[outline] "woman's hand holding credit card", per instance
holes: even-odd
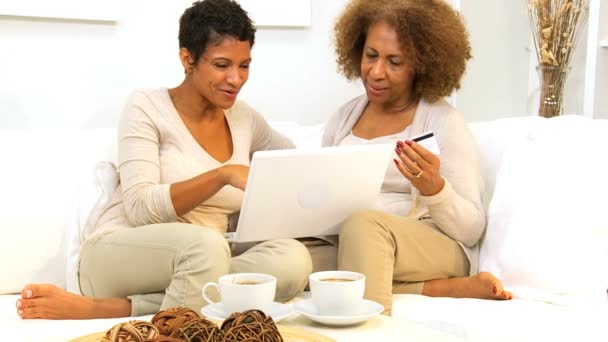
[[[431,196],[436,194],[441,191],[445,183],[444,179],[440,176],[440,169],[439,148],[433,132],[427,132],[404,141],[398,141],[395,151],[400,159],[393,159],[396,165],[399,170],[423,196]]]

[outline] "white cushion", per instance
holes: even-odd
[[[17,130],[0,130],[0,154],[2,158],[2,167],[0,167],[0,241],[0,293],[18,293],[28,282],[50,282],[64,287],[65,282],[64,272],[66,249],[66,236],[65,223],[72,198],[71,189],[73,182],[72,164],[73,156],[66,152],[73,148],[75,135],[73,130],[37,129]]]
[[[3,238],[0,239],[0,293],[19,293],[24,285],[34,282],[43,282],[52,283],[62,287],[66,287],[66,260],[70,259],[68,253],[77,254],[79,249],[71,245],[73,235],[68,226],[69,218],[74,216],[74,202],[78,198],[77,191],[81,184],[78,180],[87,172],[93,177],[94,167],[98,160],[114,160],[116,155],[115,140],[115,128],[86,130],[72,129],[30,129],[0,130],[0,152],[3,157],[3,166],[0,170],[0,232]],[[85,202],[77,204],[82,207]]]
[[[109,202],[114,191],[118,185],[119,179],[115,164],[111,162],[98,162],[94,170],[87,170],[79,180],[75,193],[71,218],[68,224],[68,236],[66,270],[66,290],[75,293],[80,294],[79,280],[78,275],[78,264],[81,246],[94,231],[96,223],[103,212],[103,210]]]
[[[515,140],[505,152],[497,177],[495,190],[488,212],[488,226],[480,253],[480,271],[490,271],[502,280],[506,288],[512,290],[516,298],[534,299],[557,303],[575,303],[581,300],[605,302],[608,285],[608,274],[605,270],[608,263],[608,224],[605,217],[606,206],[604,197],[608,190],[608,161],[605,156],[605,149],[608,144],[608,121],[586,119],[579,116],[565,116],[543,121],[523,139]]]
[[[473,134],[478,145],[480,156],[480,166],[484,187],[484,194],[483,199],[486,207],[493,193],[496,175],[501,164],[502,157],[504,152],[511,143],[518,141],[528,136],[536,127],[542,123],[545,119],[537,116],[529,116],[525,117],[515,117],[499,119],[490,121],[470,123],[469,126]]]
[[[77,146],[74,155],[77,162],[73,165],[75,175],[73,197],[71,212],[66,228],[68,237],[66,255],[66,289],[71,292],[80,293],[78,278],[78,263],[81,245],[93,232],[98,219],[111,197],[119,182],[119,178],[115,164],[117,158],[116,129],[95,129],[80,132],[79,137],[80,142]]]

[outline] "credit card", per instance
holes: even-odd
[[[440,155],[440,151],[435,137],[433,132],[429,131],[417,136],[413,137],[412,136],[409,140],[413,141],[420,145],[424,147],[428,150],[436,155]]]

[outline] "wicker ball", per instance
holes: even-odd
[[[183,340],[168,336],[162,335],[161,335],[156,338],[147,340],[145,341],[148,342],[183,342]]]
[[[178,331],[186,323],[191,321],[200,319],[201,317],[194,311],[188,308],[178,307],[174,307],[163,311],[158,312],[151,320],[152,323],[157,326],[159,330],[162,335],[172,336],[174,332]]]
[[[128,322],[124,322],[116,325],[106,332],[105,336],[100,340],[103,342],[144,342],[147,340],[157,338],[160,334],[158,328],[154,325],[148,322],[142,321],[130,321]]]
[[[188,322],[176,332],[175,331],[173,336],[181,340],[191,342],[220,342],[224,341],[224,334],[218,327],[216,324],[206,319],[199,319]]]
[[[221,329],[224,334],[224,341],[228,342],[237,341],[278,342],[283,342],[283,339],[271,317],[267,316],[260,310],[250,310],[240,313],[234,313],[222,323]]]

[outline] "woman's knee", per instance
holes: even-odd
[[[290,239],[274,240],[273,243],[281,250],[277,272],[278,276],[278,287],[277,300],[282,301],[288,300],[296,296],[303,291],[308,281],[308,276],[312,273],[313,267],[310,254],[305,246],[301,242]]]
[[[372,210],[360,210],[350,215],[344,222],[340,230],[339,236],[341,241],[346,238],[348,239],[354,237],[361,238],[367,234],[373,233],[383,229],[383,227],[380,223],[383,213]]]
[[[281,258],[283,267],[282,274],[290,275],[285,278],[294,279],[307,280],[313,268],[310,254],[306,246],[297,240],[289,239],[282,239],[273,241],[278,244],[283,252],[283,258]]]
[[[224,263],[228,266],[230,258],[230,248],[224,236],[218,232],[210,228],[193,225],[185,225],[175,232],[176,234],[180,235],[179,244],[176,248],[180,249],[180,255],[198,256],[220,262],[225,261]]]

